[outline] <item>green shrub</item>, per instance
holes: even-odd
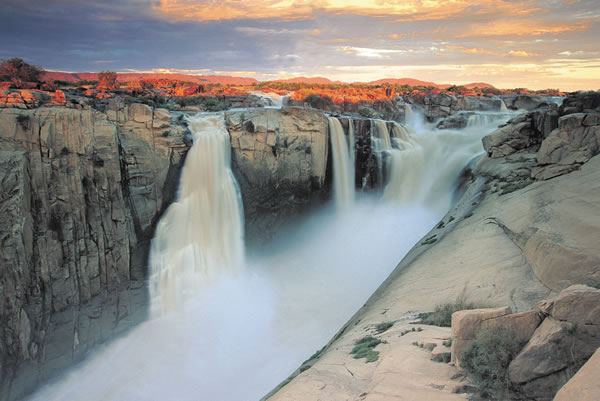
[[[454,303],[450,303],[436,306],[433,312],[420,313],[418,317],[421,319],[420,323],[429,325],[433,325],[443,327],[451,327],[451,317],[453,313],[457,311],[476,308],[473,304],[465,302],[466,301],[462,300]]]
[[[377,361],[379,357],[379,352],[374,350],[376,346],[382,343],[380,339],[370,336],[365,336],[355,342],[355,345],[350,354],[352,354],[354,359],[366,358],[366,363]]]
[[[394,322],[384,322],[377,324],[375,327],[377,334],[380,334],[386,331],[394,325]]]
[[[363,107],[364,108],[359,108],[358,112],[361,116],[366,118],[370,118],[373,116],[371,111],[369,108],[365,108]]]
[[[177,99],[176,102],[180,107],[195,106],[203,106],[208,111],[214,112],[224,110],[228,108],[228,103],[224,101],[221,101],[214,97],[189,96],[187,97],[182,97]]]
[[[502,327],[482,329],[476,336],[473,345],[461,356],[461,365],[469,374],[475,383],[481,387],[484,391],[503,392],[510,389],[510,382],[508,376],[508,366],[521,349],[521,345],[509,329]]]

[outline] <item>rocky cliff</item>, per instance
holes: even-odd
[[[328,156],[328,121],[324,114],[314,109],[294,108],[280,109],[257,109],[225,113],[227,126],[231,136],[232,154],[232,168],[240,186],[244,208],[246,231],[246,241],[251,245],[268,239],[295,216],[308,208],[313,200],[317,201],[325,187]]]
[[[84,105],[24,109],[10,108],[0,109],[0,181],[2,185],[0,237],[3,243],[0,282],[3,296],[0,302],[0,355],[1,399],[18,396],[49,376],[53,370],[63,368],[82,357],[90,347],[141,318],[145,293],[141,284],[135,281],[144,278],[146,243],[162,210],[173,196],[179,168],[187,147],[184,142],[185,128],[172,123],[170,113],[138,104],[128,106],[112,101],[105,114]]]
[[[499,316],[512,309],[522,329],[523,341],[528,344],[511,370],[512,379],[530,399],[547,400],[564,383],[597,347],[597,327],[587,320],[580,322],[581,330],[576,328],[577,316],[596,316],[599,306],[583,304],[584,312],[576,311],[569,302],[563,302],[567,307],[559,312],[545,308],[545,325],[536,330],[542,319],[532,312],[537,302],[554,297],[572,285],[591,284],[597,286],[600,281],[600,250],[596,244],[600,234],[600,161],[596,123],[600,96],[596,93],[579,95],[567,99],[560,109],[550,107],[525,113],[483,140],[488,155],[480,159],[467,174],[469,185],[460,201],[425,238],[410,251],[390,276],[359,311],[321,351],[300,367],[270,399],[275,400],[390,400],[406,397],[412,399],[467,400],[466,391],[473,391],[463,375],[450,366],[442,367],[434,359],[441,360],[451,351],[441,343],[445,339],[450,343],[451,333],[432,326],[414,325],[418,312],[433,310],[437,305],[460,303],[503,307]],[[382,342],[377,347],[378,359],[370,364],[352,357],[352,350],[366,335]],[[575,343],[576,364],[564,352]],[[531,367],[539,360],[545,370]],[[434,352],[425,352],[418,348],[433,348]],[[565,293],[556,299],[564,299]]]
[[[146,276],[148,244],[159,216],[176,196],[180,170],[191,141],[184,114],[151,108],[143,104],[125,104],[120,97],[91,106],[85,102],[69,101],[62,105],[51,103],[15,103],[23,107],[0,108],[0,181],[2,185],[0,237],[3,241],[0,283],[4,296],[0,304],[0,321],[4,322],[0,336],[0,399],[12,399],[26,393],[61,370],[82,359],[95,345],[113,337],[144,319],[147,308]],[[246,238],[250,244],[263,242],[313,203],[328,197],[331,165],[328,155],[328,119],[319,111],[308,108],[253,109],[225,114],[232,145],[232,166],[241,188],[246,216]]]

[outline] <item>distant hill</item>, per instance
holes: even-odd
[[[213,75],[198,76],[196,75],[161,73],[119,73],[118,76],[119,81],[126,82],[145,79],[167,79],[200,83],[215,83],[239,85],[249,85],[258,83],[257,79],[251,78]],[[73,73],[46,71],[42,79],[46,81],[60,80],[70,82],[76,82],[80,80],[98,80],[98,73]]]
[[[192,75],[173,73],[118,73],[118,79],[123,82],[146,79],[167,79],[192,82],[197,83],[215,83],[235,85],[251,85],[260,82],[253,78],[227,76],[223,75]],[[441,84],[410,78],[388,78],[367,82],[353,82],[356,84],[379,85],[383,84],[433,87],[440,89],[445,89],[451,86],[450,84]],[[80,72],[74,73],[46,71],[42,79],[46,81],[60,80],[70,82],[76,82],[80,80],[97,80],[98,73],[90,73]],[[338,81],[333,81],[324,77],[298,77],[294,78],[274,81],[274,82],[291,83],[322,84],[345,84],[344,82]],[[495,88],[487,83],[479,82],[461,85],[468,89],[479,88]]]
[[[380,85],[385,84],[396,85],[403,86],[401,85],[416,86],[429,86],[434,87],[440,89],[446,89],[452,85],[446,84],[439,84],[432,82],[423,81],[415,79],[409,78],[402,78],[398,79],[388,78],[369,82],[366,84],[373,85]]]
[[[273,82],[292,83],[298,83],[319,84],[345,84],[340,81],[331,81],[330,79],[322,77],[297,77],[289,79],[281,80],[277,80]]]
[[[487,83],[480,82],[476,82],[478,83],[472,83],[464,85],[461,85],[468,89],[479,88],[481,89],[486,88],[496,88],[492,85]]]

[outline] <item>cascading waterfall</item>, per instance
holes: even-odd
[[[466,127],[468,128],[473,127],[479,127],[481,128],[490,126],[495,124],[499,124],[505,121],[510,118],[511,114],[507,112],[483,112],[471,113],[468,115]]]
[[[351,183],[354,190],[355,184],[355,179],[356,165],[355,167],[356,159],[356,152],[355,148],[356,144],[354,129],[354,125],[353,120],[348,120],[349,128],[348,136],[349,138],[349,156],[351,168]]]
[[[373,120],[375,128],[375,136],[372,132],[372,137],[374,144],[374,151],[379,152],[386,150],[391,150],[392,148],[391,138],[390,137],[386,122],[382,120]]]
[[[383,197],[366,195],[333,213],[328,209],[318,211],[275,240],[271,246],[252,253],[245,260],[242,233],[242,215],[239,194],[229,166],[230,144],[221,113],[190,118],[190,127],[194,134],[194,144],[188,154],[182,174],[178,199],[159,222],[151,253],[150,289],[154,316],[94,355],[63,378],[42,389],[31,398],[36,401],[84,400],[88,401],[153,400],[179,400],[244,401],[260,399],[331,338],[375,290],[416,242],[440,220],[449,208],[459,173],[474,156],[482,152],[481,138],[495,127],[476,127],[460,130],[414,131],[403,125],[392,124],[391,136],[385,121],[374,121],[372,125],[373,150],[378,154],[386,153],[388,182]],[[339,120],[330,118],[333,151],[341,160],[333,166],[345,166],[345,176],[351,177],[348,146]],[[337,180],[353,191],[345,199],[352,199],[354,189],[349,178]]]
[[[342,125],[338,119],[334,117],[329,117],[329,127],[331,138],[333,161],[333,173],[334,197],[337,208],[346,208],[352,204],[354,197],[354,178],[353,169],[354,161],[350,157],[349,152],[349,148]]]
[[[425,169],[424,150],[413,138],[415,133],[407,127],[396,123],[392,125],[393,140],[395,148],[388,151],[390,156],[389,169],[389,179],[384,191],[384,198],[388,201],[405,202],[409,201],[415,197],[419,190]]]
[[[178,309],[186,299],[195,295],[197,291],[224,271],[238,270],[242,267],[244,258],[243,225],[243,210],[241,204],[240,192],[230,167],[230,140],[222,114],[194,116],[188,120],[193,136],[194,143],[187,155],[185,164],[181,177],[178,199],[169,208],[158,224],[151,251],[151,274],[149,280],[153,314]]]

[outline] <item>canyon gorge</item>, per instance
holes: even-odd
[[[67,93],[8,89],[0,91],[0,154],[2,266],[0,273],[0,400],[121,399],[178,399],[247,400],[270,396],[272,400],[392,400],[398,392],[419,399],[466,399],[466,394],[451,392],[452,366],[423,358],[402,332],[418,320],[416,315],[460,298],[490,308],[507,307],[490,318],[529,313],[531,329],[510,369],[512,385],[530,399],[550,400],[600,346],[598,286],[600,282],[600,93],[577,93],[564,97],[510,94],[486,97],[440,93],[401,97],[360,107],[300,102],[252,95],[232,97],[227,111],[171,110],[128,101],[120,95],[97,101]],[[382,339],[379,360],[369,364],[348,355],[354,344],[367,333]],[[561,335],[579,351],[566,363],[542,338],[541,329]],[[460,364],[461,335],[427,326],[421,335],[428,341],[454,336],[453,363]],[[394,323],[383,335],[373,330],[382,321]],[[429,374],[402,366],[406,359]],[[548,366],[542,373],[530,366]]]

